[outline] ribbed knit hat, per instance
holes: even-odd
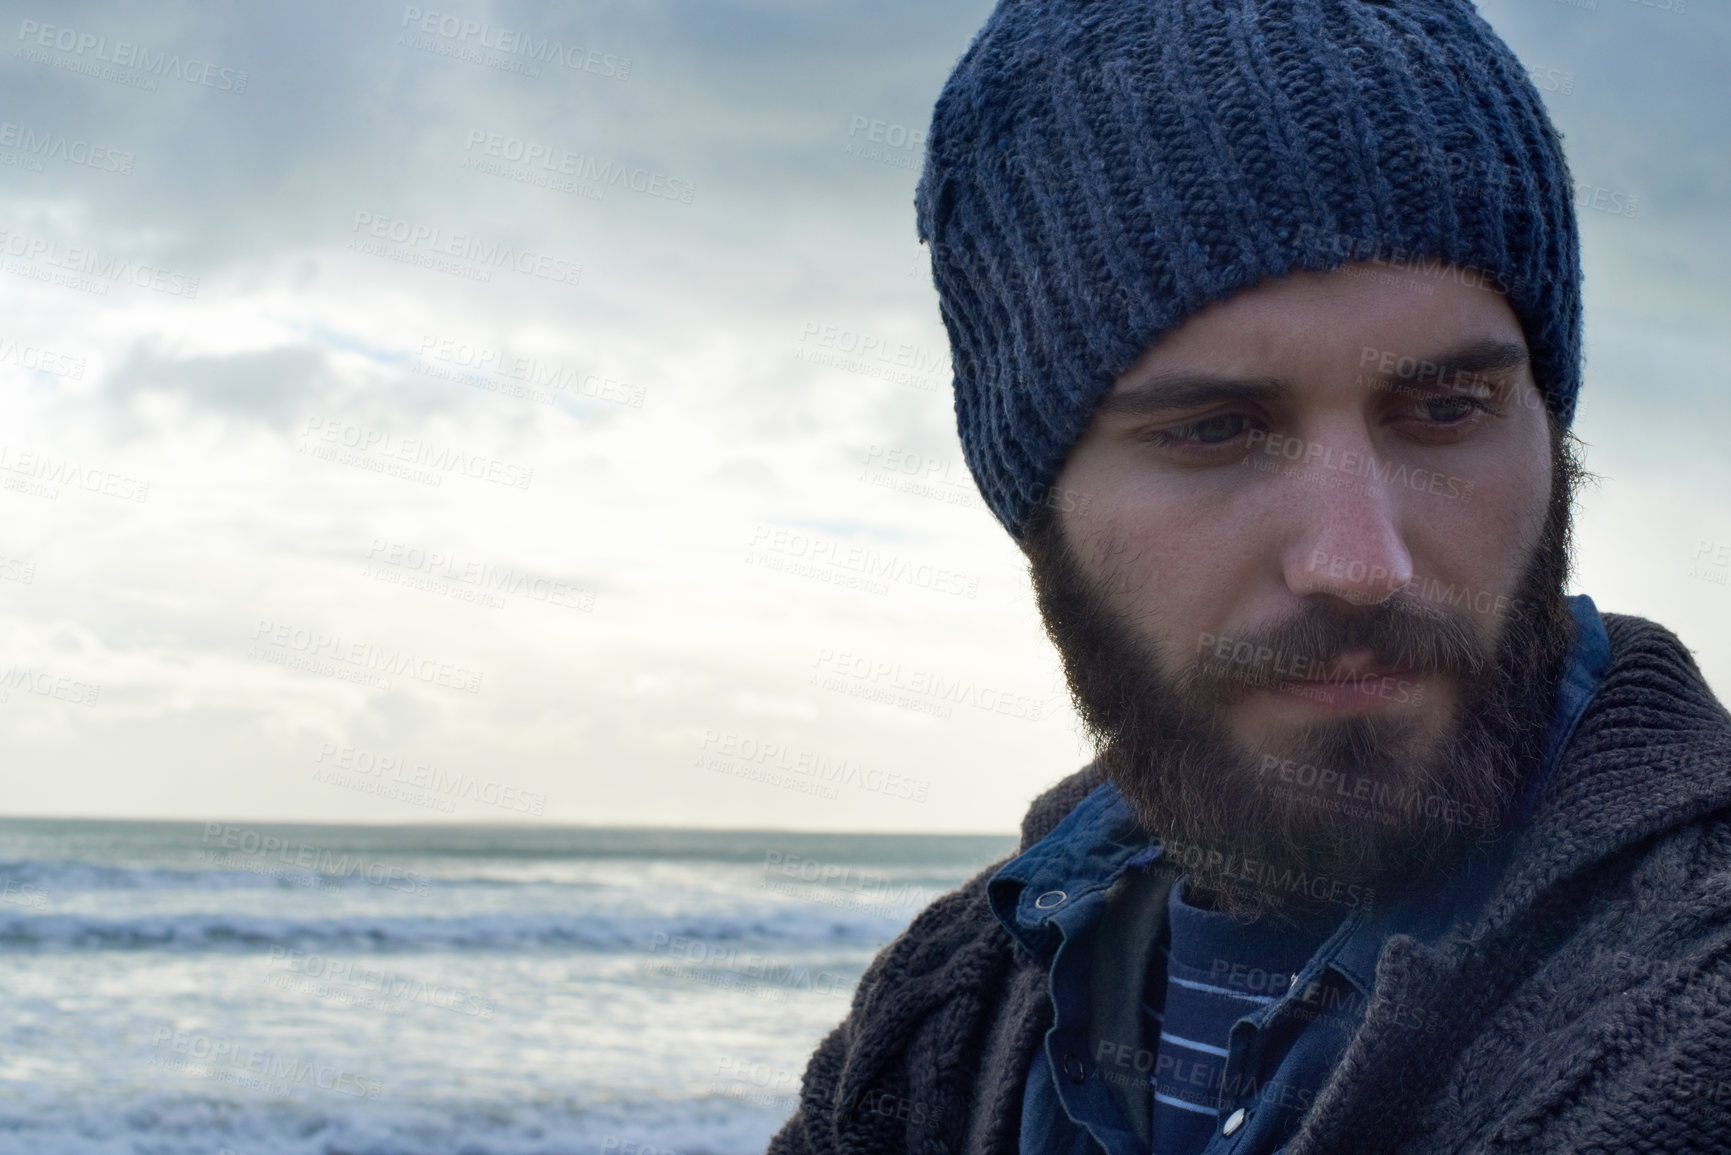
[[[1017,539],[1114,380],[1157,340],[1206,305],[1293,270],[1326,271],[1356,259],[1450,265],[1505,293],[1526,334],[1536,380],[1555,418],[1570,423],[1580,380],[1580,273],[1573,191],[1558,135],[1522,65],[1465,0],[1002,0],[945,84],[935,108],[916,203],[919,237],[927,243],[952,352],[956,414],[965,457],[989,507]]]

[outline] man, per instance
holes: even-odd
[[[1033,803],[1019,852],[924,911],[862,978],[850,1015],[812,1057],[799,1105],[772,1152],[1068,1152],[1731,1151],[1731,721],[1674,635],[1566,596],[1572,494],[1581,474],[1568,433],[1580,380],[1580,278],[1570,182],[1557,134],[1511,52],[1462,0],[1003,0],[950,78],[935,112],[917,207],[954,353],[957,420],[968,462],[989,505],[1026,552],[1042,612],[1099,758]]]

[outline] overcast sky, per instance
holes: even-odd
[[[0,771],[9,814],[402,822],[444,820],[964,831],[1010,830],[1030,797],[1085,757],[1014,546],[977,500],[955,439],[946,344],[910,209],[923,130],[946,73],[988,11],[986,3],[621,2],[450,6],[64,3],[10,6],[0,67],[0,406]],[[1707,0],[1496,0],[1481,9],[1540,78],[1578,178],[1621,213],[1584,207],[1588,365],[1577,428],[1604,483],[1584,499],[1576,590],[1677,629],[1721,693],[1731,690],[1731,379],[1729,10]],[[843,562],[869,555],[891,579],[849,589]]]

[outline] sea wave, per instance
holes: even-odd
[[[214,891],[366,885],[369,866],[378,874],[383,863],[361,855],[330,859],[324,864],[334,870],[296,864],[294,860],[241,856],[214,851],[198,868],[130,867],[98,863],[28,859],[0,862],[0,883],[10,883],[14,891],[27,886],[50,892],[122,890],[209,890]],[[412,875],[416,872],[399,868],[398,873]]]
[[[392,952],[557,949],[588,951],[653,950],[679,941],[714,948],[737,946],[773,946],[785,949],[806,946],[864,947],[883,941],[900,927],[896,919],[846,916],[827,911],[759,908],[724,914],[476,914],[439,917],[360,914],[347,917],[279,917],[223,912],[138,914],[116,917],[82,914],[17,912],[0,907],[0,950],[61,950],[258,951],[272,948]]]
[[[791,1110],[791,1100],[776,1096],[724,1093],[691,1098],[589,1105],[555,1097],[513,1102],[459,1102],[343,1101],[340,1096],[307,1093],[305,1102],[283,1097],[266,1103],[238,1088],[226,1096],[134,1091],[115,1103],[111,1089],[102,1100],[81,1101],[38,1093],[23,1111],[0,1120],[0,1155],[112,1155],[142,1151],[214,1155],[547,1155],[568,1152],[611,1152],[620,1155],[751,1155],[762,1150]]]

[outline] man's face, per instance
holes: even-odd
[[[1109,770],[1148,828],[1222,871],[1244,873],[1232,856],[1379,884],[1446,859],[1499,822],[1535,729],[1541,732],[1568,629],[1561,594],[1568,534],[1568,463],[1553,459],[1551,434],[1519,323],[1503,297],[1462,277],[1350,265],[1328,274],[1294,273],[1206,309],[1164,338],[1116,381],[1055,482],[1070,514],[1039,514],[1027,542],[1044,615]],[[1223,888],[1217,901],[1228,910],[1287,905]]]

